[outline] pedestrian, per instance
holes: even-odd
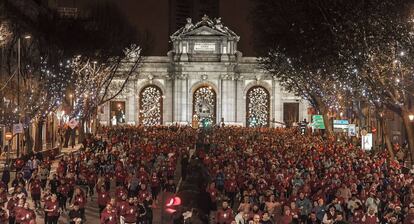
[[[35,209],[39,209],[40,208],[41,192],[41,182],[38,177],[38,175],[36,175],[30,180],[29,184],[29,188],[31,193],[31,197],[34,203],[35,207]]]
[[[100,224],[117,224],[119,219],[117,214],[115,209],[114,211],[112,204],[110,203],[108,203],[105,208],[104,208],[100,214]]]
[[[71,208],[70,213],[69,211],[69,216],[70,224],[83,224],[83,216],[80,210],[79,209],[79,204],[75,202]]]
[[[59,219],[60,214],[59,209],[59,203],[55,194],[53,194],[50,199],[50,200],[45,201],[44,212],[45,210],[45,220],[47,223],[48,224],[57,224]]]

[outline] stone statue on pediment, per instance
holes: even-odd
[[[215,29],[223,33],[225,33],[231,36],[237,36],[234,32],[227,27],[222,24],[221,17],[217,18],[215,20],[214,30]]]
[[[186,18],[187,22],[184,28],[184,31],[188,31],[192,29],[194,26],[194,24],[192,22],[192,18],[187,18],[187,20]]]
[[[215,19],[215,23],[216,23],[214,27],[216,27],[214,28],[222,32],[227,33],[227,32],[224,26],[221,21],[221,18],[220,17]]]

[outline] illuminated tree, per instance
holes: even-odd
[[[348,73],[348,79],[354,78],[359,80],[360,85],[359,90],[366,99],[368,101],[378,109],[378,114],[382,113],[384,109],[390,110],[401,116],[406,131],[412,160],[414,153],[414,132],[413,125],[409,119],[409,115],[412,114],[413,95],[414,93],[414,45],[414,27],[410,15],[410,9],[412,6],[407,1],[401,0],[382,1],[376,0],[371,0],[354,9],[353,15],[349,14],[342,15],[350,21],[342,26],[335,26],[338,33],[338,38],[343,44],[340,52],[345,66],[354,68],[355,74]],[[363,15],[367,19],[362,20],[354,19]]]
[[[307,100],[319,113],[323,115],[327,134],[332,134],[332,126],[329,114],[339,113],[343,108],[343,98],[349,90],[347,84],[340,81],[343,70],[339,66],[338,50],[340,46],[335,40],[335,34],[326,21],[334,21],[337,17],[335,10],[351,10],[350,3],[346,1],[327,1],[323,0],[309,1],[256,0],[252,18],[255,31],[255,44],[259,54],[265,56],[260,59],[262,67],[278,80],[285,89]]]
[[[134,45],[132,45],[125,49],[123,56],[116,56],[108,59],[107,61],[103,62],[94,61],[88,57],[79,56],[74,59],[72,65],[74,81],[74,96],[75,98],[72,116],[80,120],[81,126],[81,134],[83,131],[83,125],[90,117],[96,115],[98,106],[102,105],[114,99],[125,90],[130,80],[135,74],[140,62],[141,47]]]

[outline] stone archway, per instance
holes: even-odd
[[[193,93],[193,118],[195,117],[204,125],[202,126],[208,125],[212,125],[216,124],[217,97],[216,91],[211,86],[207,85],[202,85],[204,86],[199,86]]]
[[[139,96],[139,123],[146,126],[161,125],[163,124],[163,91],[156,85],[147,85],[141,89]]]
[[[246,94],[246,127],[258,127],[269,126],[270,118],[270,95],[267,89],[261,86],[254,86],[249,88]]]

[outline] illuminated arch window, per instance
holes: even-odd
[[[203,125],[203,126],[208,125],[214,125],[216,121],[216,93],[212,87],[210,86],[201,86],[194,91],[193,98],[193,118],[195,114],[197,118]]]
[[[162,91],[159,87],[154,85],[150,85],[143,88],[140,93],[139,103],[140,107],[139,109],[140,123],[146,126],[161,125],[163,122],[163,95]]]
[[[247,102],[246,103],[246,109],[247,113],[246,118],[246,123],[248,127],[255,127],[268,126],[270,117],[270,96],[268,91],[264,87],[258,86],[254,86],[248,90],[246,97]]]

